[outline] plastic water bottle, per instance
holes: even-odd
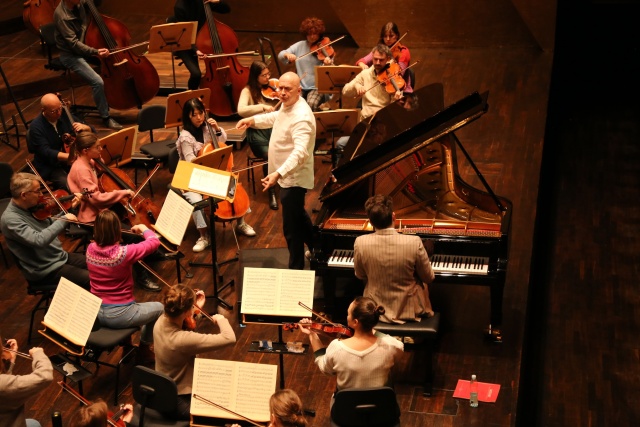
[[[478,386],[476,378],[475,374],[471,376],[470,387],[470,406],[476,408],[474,407],[478,407]]]

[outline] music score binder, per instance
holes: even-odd
[[[61,347],[69,353],[80,356],[84,355],[84,349],[98,314],[102,300],[98,297],[65,278],[61,277],[51,302],[42,322],[45,328],[38,332]]]

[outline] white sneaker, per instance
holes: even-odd
[[[245,222],[241,223],[239,223],[236,227],[236,231],[239,233],[249,237],[257,236],[255,231],[250,225]]]
[[[206,238],[200,237],[197,241],[192,250],[197,253],[197,252],[201,252],[205,249],[209,247],[210,245],[209,241]]]

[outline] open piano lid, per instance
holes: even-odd
[[[487,100],[488,92],[481,94],[475,92],[444,109],[438,108],[438,104],[443,98],[441,84],[433,84],[414,92],[412,109],[408,109],[396,102],[380,110],[371,119],[360,122],[354,129],[344,150],[342,160],[332,172],[333,177],[323,189],[319,199],[323,202],[421,149],[445,135],[462,127],[484,114],[488,108]]]

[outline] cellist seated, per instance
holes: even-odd
[[[226,142],[227,136],[225,131],[221,129],[214,119],[208,118],[205,123],[206,112],[203,104],[199,98],[192,98],[185,103],[182,113],[183,128],[176,143],[180,159],[191,162],[200,155],[205,145],[213,143],[214,136],[221,143]],[[209,235],[206,221],[203,212],[199,210],[193,212],[193,219],[200,235],[193,249],[194,252],[200,252],[210,246]],[[237,218],[236,232],[252,238],[256,233],[252,227],[244,221],[244,217]],[[194,192],[186,192],[182,195],[192,204],[202,200],[202,195]],[[213,137],[207,128],[207,122],[215,133]]]

